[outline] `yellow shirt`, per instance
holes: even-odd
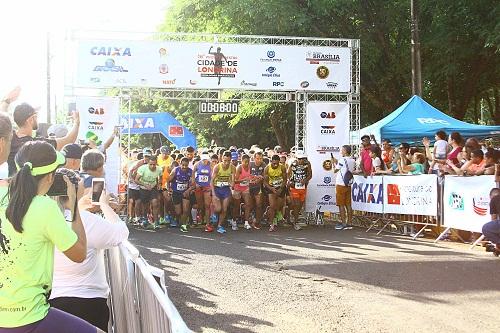
[[[163,169],[166,167],[170,167],[173,161],[172,157],[170,155],[166,158],[164,160],[163,155],[164,154],[160,154],[157,159],[157,165],[163,168]]]

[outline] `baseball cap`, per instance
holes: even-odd
[[[160,152],[166,154],[170,154],[170,150],[167,146],[163,146],[161,147],[160,148]]]
[[[150,149],[146,148],[144,148],[143,151],[143,156],[150,156],[152,155],[152,151]]]
[[[54,136],[57,138],[61,138],[67,135],[68,134],[68,130],[66,126],[63,124],[54,124],[50,126],[47,131],[48,136]]]
[[[281,153],[283,150],[281,146],[279,145],[278,145],[274,147],[274,151],[277,153]]]
[[[234,151],[236,152],[231,152],[231,160],[238,160],[239,156],[238,152]]]
[[[37,109],[36,109],[27,103],[23,103],[16,106],[13,113],[13,117],[14,121],[18,126],[22,126],[26,121],[26,120],[37,112]]]
[[[62,152],[62,153],[65,157],[66,158],[77,159],[81,159],[83,152],[81,147],[77,144],[73,144],[75,143],[71,144],[68,144],[63,147]]]
[[[210,160],[210,158],[209,154],[204,153],[200,155],[200,159],[203,160]]]

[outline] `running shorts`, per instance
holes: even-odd
[[[214,187],[214,191],[217,198],[221,200],[231,197],[232,194],[231,189],[229,186],[225,186],[223,187]]]
[[[130,189],[129,187],[128,193],[129,199],[135,200],[139,200],[140,198],[140,191],[137,189]]]
[[[290,188],[289,190],[291,198],[294,200],[301,201],[299,202],[304,202],[306,198],[306,189],[300,189]]]
[[[154,199],[157,199],[158,197],[158,190],[156,189],[148,190],[144,189],[140,189],[140,199],[142,202],[143,203],[148,203]]]
[[[190,199],[184,197],[184,192],[180,192],[174,191],[172,193],[172,201],[174,205],[178,205],[182,204],[183,199],[188,200]]]

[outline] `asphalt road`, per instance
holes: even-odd
[[[177,229],[163,229],[157,232],[131,230],[130,238],[150,264],[165,269],[169,295],[190,328],[197,332],[453,332],[498,332],[500,328],[500,260],[480,249],[471,252],[464,244],[444,242],[434,245],[431,240],[419,239],[415,241],[407,237],[386,234],[378,236],[360,229],[337,231],[328,227],[312,227],[299,231],[287,228],[275,233],[242,230],[221,235],[214,233],[208,234],[199,228],[182,235]]]

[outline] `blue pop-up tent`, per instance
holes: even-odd
[[[377,122],[360,130],[360,136],[374,134],[379,143],[382,139],[390,139],[395,145],[404,142],[412,143],[421,141],[423,137],[427,137],[434,141],[434,135],[438,130],[443,130],[448,134],[452,132],[458,132],[464,137],[471,137],[482,138],[496,136],[500,136],[500,126],[489,126],[470,124],[451,117],[437,109],[418,96],[415,95],[389,115]]]
[[[132,134],[146,134],[161,133],[178,148],[191,146],[196,149],[196,138],[187,128],[182,125],[171,115],[165,112],[159,113],[132,113],[129,115],[121,115],[121,123],[123,126],[122,133],[123,135]]]

